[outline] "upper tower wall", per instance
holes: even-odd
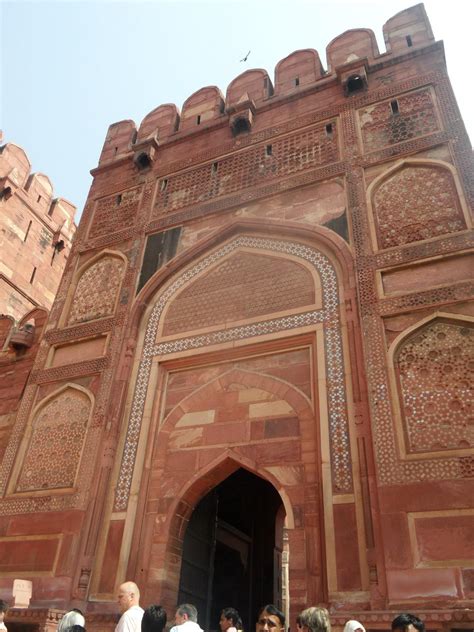
[[[435,42],[423,4],[418,4],[399,13],[388,20],[383,29],[387,51],[380,53],[373,30],[365,28],[351,29],[335,37],[326,47],[327,72],[323,67],[317,51],[313,49],[297,50],[278,62],[275,68],[275,89],[266,69],[249,69],[233,79],[227,87],[225,99],[217,86],[203,87],[187,98],[183,105],[181,115],[175,104],[162,104],[145,116],[138,129],[133,121],[127,120],[112,124],[109,128],[100,158],[99,164],[111,161],[133,151],[135,143],[141,143],[154,139],[160,144],[179,138],[181,133],[199,132],[203,123],[207,124],[230,121],[230,128],[235,131],[232,117],[241,116],[244,109],[250,107],[252,112],[243,117],[254,116],[253,108],[259,109],[270,104],[273,99],[318,87],[318,83],[337,76],[343,87],[352,74],[360,75],[363,70],[357,66],[358,60],[369,68],[376,62],[387,59],[392,55],[401,55],[415,48],[425,46]]]

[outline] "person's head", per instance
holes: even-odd
[[[237,610],[231,607],[222,609],[219,623],[221,632],[225,632],[229,627],[234,627],[238,629],[242,629],[242,621],[239,614]]]
[[[355,620],[350,620],[346,622],[343,632],[366,632],[366,631],[363,625],[359,622]]]
[[[256,632],[277,632],[284,631],[285,625],[285,616],[274,604],[267,604],[258,612],[256,627]]]
[[[175,616],[175,622],[177,626],[188,621],[197,622],[198,618],[198,613],[197,609],[194,605],[185,603],[178,606]]]
[[[85,627],[85,621],[84,617],[81,613],[74,609],[64,614],[58,625],[57,632],[68,632],[75,626],[80,626]]]
[[[3,622],[4,618],[9,606],[7,602],[3,600],[0,600],[0,622]]]
[[[317,607],[311,607],[302,611],[299,615],[297,620],[297,624],[299,628],[304,630],[304,632],[331,632],[331,628],[329,612],[325,608]]]
[[[139,605],[140,593],[137,585],[134,582],[128,581],[119,586],[117,597],[117,601],[119,605],[120,611],[123,613],[127,611],[131,607]]]
[[[141,628],[142,632],[162,632],[166,626],[167,620],[167,614],[164,608],[160,605],[150,605],[144,612],[141,624]]]
[[[392,632],[425,632],[425,627],[423,622],[419,618],[414,615],[407,613],[402,613],[393,619],[391,624],[391,628]]]
[[[67,629],[67,632],[86,632],[85,628],[83,626],[79,625],[75,625]]]

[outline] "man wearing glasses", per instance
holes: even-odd
[[[285,616],[277,607],[272,604],[266,604],[259,612],[256,625],[256,632],[284,632],[285,628]]]

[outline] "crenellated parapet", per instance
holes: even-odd
[[[265,69],[251,69],[244,72],[231,81],[224,96],[217,86],[207,86],[192,94],[184,103],[180,114],[176,104],[162,104],[145,116],[138,129],[133,121],[127,120],[112,124],[109,128],[99,161],[101,165],[120,157],[134,149],[135,144],[153,140],[161,145],[217,124],[229,124],[229,135],[250,131],[256,113],[282,98],[292,96],[319,89],[331,82],[339,85],[346,96],[355,90],[368,88],[367,75],[371,68],[386,61],[425,47],[435,42],[423,4],[418,4],[397,14],[389,19],[383,27],[383,33],[386,45],[386,52],[379,51],[374,31],[365,28],[351,29],[335,37],[326,48],[326,70],[324,69],[317,51],[312,49],[297,50],[278,62],[274,70],[274,82]]]
[[[5,202],[16,193],[20,194],[25,201],[40,214],[48,217],[51,222],[61,225],[66,235],[71,239],[74,232],[73,223],[76,207],[70,202],[63,198],[54,198],[53,193],[53,186],[50,179],[43,173],[31,173],[31,164],[25,151],[15,143],[8,143],[0,147],[0,199]]]
[[[52,305],[76,229],[74,222],[75,206],[65,198],[55,197],[50,179],[42,173],[32,173],[30,161],[22,148],[12,143],[7,143],[0,148],[0,312],[19,320],[24,312],[39,306],[48,308]]]

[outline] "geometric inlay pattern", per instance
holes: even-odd
[[[158,299],[151,313],[147,324],[143,351],[134,392],[119,476],[116,489],[114,511],[126,511],[135,463],[141,426],[147,395],[153,356],[203,347],[213,341],[240,340],[274,331],[289,330],[305,324],[323,323],[327,378],[328,416],[334,492],[345,493],[352,491],[352,479],[344,369],[337,276],[333,266],[326,256],[314,248],[300,243],[249,236],[239,236],[228,242],[186,270],[167,287]],[[255,324],[238,326],[231,329],[162,343],[156,341],[159,322],[166,306],[179,289],[205,270],[214,266],[240,248],[286,254],[304,260],[315,268],[321,280],[323,308],[300,314],[267,320]]]
[[[103,198],[97,202],[90,230],[88,235],[90,239],[108,235],[113,232],[132,227],[136,221],[141,195],[141,188],[139,187]]]
[[[469,448],[474,445],[474,415],[473,396],[474,374],[474,330],[466,326],[437,321],[425,326],[402,344],[398,352],[396,361],[400,385],[402,408],[404,416],[408,452],[419,452]]]
[[[202,203],[216,197],[242,191],[243,189],[255,186],[269,179],[294,174],[309,168],[334,162],[339,158],[337,131],[334,124],[329,134],[325,125],[317,125],[297,134],[289,135],[277,140],[273,140],[271,145],[260,145],[246,149],[224,158],[220,158],[217,162],[198,167],[169,177],[162,186],[157,196],[156,209],[158,213],[168,212],[194,204]]]
[[[412,164],[401,168],[385,179],[377,189],[373,197],[374,211],[380,249],[406,244],[460,231],[467,228],[452,174],[446,169],[426,165],[416,166]]]
[[[115,305],[122,277],[122,272],[125,264],[121,258],[106,255],[95,262],[84,271],[77,284],[66,325],[71,325],[112,315],[115,310]]]
[[[396,97],[398,112],[394,114],[391,103],[387,101],[367,107],[363,110],[359,110],[360,123],[365,150],[369,152],[391,145],[436,132],[439,128],[432,98],[429,90],[425,89]]]
[[[91,402],[87,395],[73,388],[68,388],[51,400],[37,412],[32,422],[32,432],[15,491],[19,492],[73,487],[89,418]]]
[[[239,252],[230,257],[186,288],[174,299],[165,316],[162,335],[170,335],[225,323],[247,319],[291,309],[315,305],[314,279],[308,269],[293,261],[289,261],[282,258],[245,252]]]

